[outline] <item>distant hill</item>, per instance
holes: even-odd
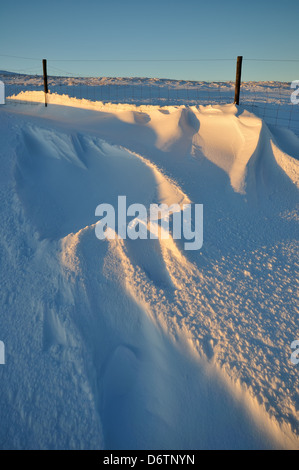
[[[24,75],[19,73],[13,72],[2,70],[0,70],[0,75]]]

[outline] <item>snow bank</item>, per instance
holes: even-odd
[[[283,132],[274,136],[258,117],[233,105],[200,107],[162,107],[103,104],[50,94],[48,107],[11,103],[0,111],[1,166],[1,226],[0,249],[3,267],[1,277],[1,327],[7,354],[7,365],[0,369],[3,392],[0,398],[2,413],[1,448],[99,448],[116,449],[298,448],[298,371],[290,361],[290,344],[297,336],[296,285],[298,246],[295,238],[298,196],[298,140],[292,133],[292,142],[287,141]],[[95,236],[95,207],[102,202],[116,205],[118,195],[126,195],[129,203],[138,202],[147,206],[153,202],[180,203],[190,201],[204,204],[204,246],[200,252],[184,252],[182,244],[173,240],[123,240],[99,241]],[[43,93],[26,93],[15,98],[43,102]]]

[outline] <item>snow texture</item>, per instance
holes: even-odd
[[[1,213],[0,242],[1,283],[0,292],[0,339],[5,344],[6,364],[0,367],[1,395],[0,447],[6,449],[237,449],[299,448],[299,422],[298,367],[290,362],[291,344],[298,336],[298,171],[299,139],[289,130],[268,127],[265,122],[245,109],[234,105],[174,106],[167,107],[106,104],[51,94],[48,107],[10,101],[0,109],[0,209]],[[183,242],[171,240],[98,240],[95,235],[95,207],[102,202],[116,205],[118,195],[126,195],[129,203],[179,203],[190,201],[204,205],[204,245],[199,252],[185,252]],[[27,92],[26,97],[42,103],[43,92]]]

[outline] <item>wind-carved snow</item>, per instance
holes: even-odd
[[[15,197],[13,216],[9,218],[8,201],[3,205],[4,219],[15,225],[22,220],[14,237],[8,236],[9,224],[2,226],[1,251],[26,268],[26,273],[8,271],[5,283],[12,297],[5,303],[22,321],[12,336],[15,346],[9,352],[16,363],[34,333],[35,365],[22,371],[11,369],[7,382],[24,382],[18,398],[7,390],[2,397],[22,415],[22,427],[17,416],[5,426],[12,434],[3,446],[22,447],[22,434],[28,427],[32,446],[58,448],[61,432],[65,437],[60,446],[74,448],[103,447],[111,449],[164,448],[298,448],[298,371],[290,361],[290,344],[298,335],[295,280],[298,267],[298,246],[295,238],[298,189],[297,137],[289,146],[279,133],[274,137],[265,124],[255,116],[232,105],[220,107],[141,107],[106,105],[95,111],[95,104],[82,103],[83,109],[67,108],[71,100],[59,98],[61,106],[43,108],[24,105],[1,111],[0,118],[14,120],[18,143],[11,136],[2,159],[13,161],[16,148],[16,164],[10,190]],[[183,242],[168,240],[98,240],[95,236],[95,207],[102,202],[117,205],[117,195],[126,195],[129,203],[138,202],[148,207],[152,202],[177,203],[191,202],[204,204],[204,246],[200,252],[183,252]],[[44,362],[52,358],[71,384],[59,389],[59,380],[50,383],[45,373],[41,372],[43,388],[50,391],[41,409],[54,414],[62,407],[69,420],[70,432],[65,417],[56,430],[53,419],[47,424],[54,437],[50,440],[49,431],[38,415],[26,412],[24,403],[34,403],[31,375],[53,367],[50,377],[55,376],[55,367]],[[13,298],[14,282],[30,290],[32,299],[24,309],[29,318],[34,314],[35,321],[27,323],[20,311],[20,294]],[[95,439],[83,433],[89,419],[92,424]],[[30,447],[30,437],[23,441]]]

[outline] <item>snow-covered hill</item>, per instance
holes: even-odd
[[[207,449],[214,448],[299,448],[298,367],[290,361],[292,340],[299,339],[297,286],[298,264],[298,173],[299,139],[289,130],[271,127],[251,112],[233,105],[183,106],[138,106],[131,104],[105,104],[50,93],[48,107],[17,102],[22,98],[43,102],[43,92],[28,92],[0,108],[0,186],[1,210],[0,260],[1,264],[0,311],[0,338],[6,346],[6,366],[0,366],[1,448]],[[185,252],[182,242],[171,240],[98,240],[95,235],[95,207],[102,202],[116,205],[118,195],[126,195],[130,203],[181,202],[182,198],[204,205],[204,243],[201,251]]]

